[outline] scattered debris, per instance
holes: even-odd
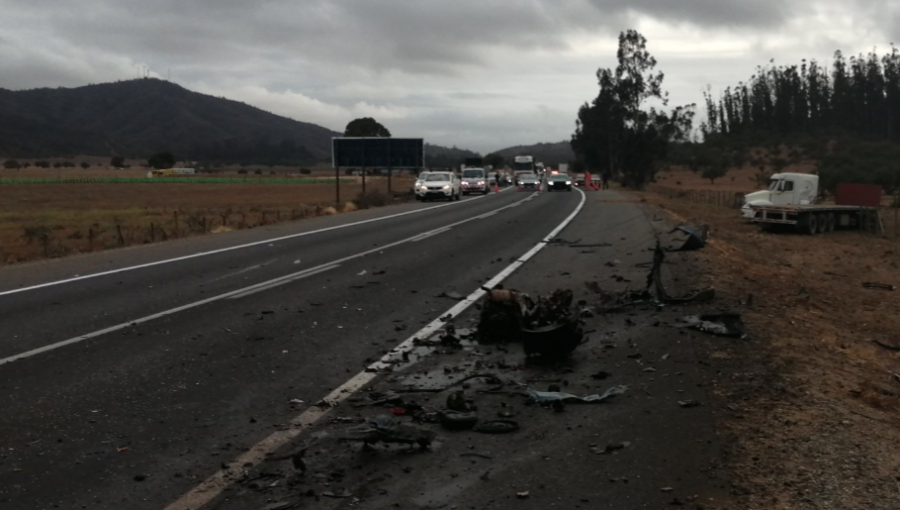
[[[525,499],[529,497],[529,491],[524,491],[520,492],[517,492],[516,494],[517,498],[521,499]]]
[[[893,291],[897,288],[893,285],[888,284],[873,282],[865,282],[861,285],[866,288],[878,289],[890,291]]]
[[[441,298],[445,298],[460,301],[466,298],[460,293],[453,291],[448,292],[442,292],[434,297]]]
[[[332,498],[348,498],[353,496],[348,490],[344,489],[343,491],[336,493],[332,491],[326,491],[321,493],[322,496]]]
[[[580,239],[573,241],[569,241],[563,238],[558,237],[545,241],[548,244],[565,244],[570,245],[579,243],[582,240]]]
[[[363,276],[367,274],[369,272],[365,269],[358,273],[357,272],[357,276]]]
[[[707,314],[699,316],[689,316],[679,319],[686,324],[678,326],[694,329],[717,336],[735,337],[744,338],[746,335],[746,330],[740,315],[738,314]]]
[[[537,403],[550,403],[556,401],[578,401],[588,403],[601,402],[617,395],[624,394],[629,387],[620,385],[612,387],[600,395],[595,394],[584,397],[581,397],[567,393],[559,392],[542,392],[529,388],[527,391],[529,396]]]
[[[449,410],[440,413],[440,422],[443,427],[449,430],[468,430],[473,428],[478,421],[477,413],[471,412],[462,412]]]
[[[873,340],[873,343],[885,349],[895,352],[900,352],[900,345],[894,345],[885,343],[878,340]]]
[[[678,404],[683,408],[690,408],[699,407],[703,405],[699,402],[695,400],[689,400],[691,399],[688,400],[678,401]]]
[[[569,355],[577,346],[581,344],[584,336],[576,310],[573,306],[574,295],[571,290],[556,290],[547,298],[539,298],[535,306],[528,310],[524,317],[524,326],[521,330],[521,336],[526,357],[536,355],[551,358],[559,358]]]
[[[476,457],[483,458],[488,460],[492,460],[493,458],[491,455],[474,452],[463,452],[465,453],[460,453],[459,456],[464,457]]]
[[[596,373],[591,375],[591,378],[597,380],[604,380],[612,376],[612,374],[608,372],[604,371],[600,371]]]
[[[462,412],[466,412],[471,411],[466,401],[465,396],[463,391],[456,391],[448,396],[446,402],[446,408],[452,411]]]
[[[487,289],[486,300],[482,308],[478,328],[478,342],[485,344],[505,344],[519,341],[523,317],[529,307],[534,305],[529,297],[517,291],[499,288],[495,289]]]
[[[656,293],[656,298],[663,303],[685,303],[699,301],[707,301],[715,298],[715,290],[711,288],[704,289],[687,296],[679,298],[672,297],[668,295],[665,289],[661,275],[662,266],[665,260],[665,252],[661,247],[658,240],[654,251],[654,256],[651,270],[647,278],[647,290],[654,286]]]
[[[493,420],[479,423],[473,428],[477,432],[492,434],[497,434],[510,433],[519,430],[519,424],[512,420]]]
[[[314,445],[328,440],[361,442],[368,446],[377,443],[406,444],[411,446],[416,445],[424,450],[430,446],[435,437],[435,432],[403,424],[389,416],[381,415],[376,417],[368,419],[365,424],[334,432],[325,432],[314,437],[313,441]]]
[[[669,233],[680,231],[688,235],[688,237],[680,248],[670,248],[667,250],[671,252],[684,251],[691,251],[700,249],[704,247],[708,238],[708,226],[704,225],[698,228],[696,228],[684,225],[679,225]]]
[[[622,450],[630,446],[632,444],[626,441],[624,442],[616,442],[608,443],[603,450],[595,449],[594,451],[599,454],[611,454],[618,451]]]
[[[572,248],[589,248],[610,247],[614,245],[607,243],[597,243],[595,244],[573,244],[569,246]]]

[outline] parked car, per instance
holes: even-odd
[[[548,176],[547,185],[547,191],[560,190],[566,190],[571,192],[573,182],[571,177],[565,174],[553,174]]]
[[[416,190],[416,196],[418,200],[429,200],[435,198],[442,198],[450,200],[460,200],[462,192],[460,180],[452,172],[431,172],[426,175]]]
[[[539,190],[541,185],[541,179],[538,175],[531,173],[527,174],[522,174],[518,175],[518,191],[524,191],[529,190],[534,191]]]
[[[478,193],[487,194],[490,190],[487,177],[486,172],[483,168],[464,168],[462,171],[461,185],[463,194]]]

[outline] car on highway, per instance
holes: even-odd
[[[485,194],[489,193],[490,189],[486,172],[483,168],[464,168],[462,171],[461,182],[462,194],[479,193]]]
[[[547,191],[561,190],[572,191],[573,180],[568,174],[553,174],[548,176],[547,181]]]
[[[429,171],[423,171],[418,175],[414,184],[413,185],[413,193],[416,193],[424,181],[425,176],[433,172]]]
[[[521,177],[525,175],[532,175],[535,173],[532,171],[526,170],[524,171],[515,171],[514,174],[514,183],[517,187],[519,185]]]
[[[416,191],[416,198],[419,200],[442,199],[455,200],[460,200],[462,192],[460,181],[454,173],[450,172],[429,172],[423,179]]]
[[[533,190],[531,191],[539,190],[541,185],[541,178],[537,174],[531,173],[518,175],[518,191]]]

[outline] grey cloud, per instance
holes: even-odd
[[[748,77],[756,66],[775,56],[784,63],[808,57],[827,60],[840,43],[863,40],[865,48],[842,48],[852,53],[889,42],[864,40],[872,32],[895,33],[897,11],[890,0],[307,0],[152,0],[0,0],[0,87],[70,86],[135,77],[136,66],[145,64],[164,78],[171,67],[174,81],[218,95],[239,94],[232,98],[252,103],[255,97],[264,98],[263,106],[278,107],[304,121],[304,108],[334,129],[341,129],[353,113],[386,106],[399,117],[390,119],[390,129],[411,135],[421,131],[434,141],[486,150],[517,143],[568,138],[577,107],[596,93],[594,70],[615,65],[614,36],[632,26],[644,30],[672,89],[673,105],[698,101],[703,85],[723,86]],[[682,33],[696,44],[725,39],[747,45],[738,55],[719,58],[690,51],[668,51]],[[769,42],[784,36],[795,38],[811,34],[790,47]],[[816,19],[812,13],[817,9],[837,9],[838,15]],[[823,27],[822,18],[835,20],[832,27]],[[659,26],[668,40],[656,39]],[[250,86],[256,95],[240,96]],[[600,41],[600,46],[577,47]]]

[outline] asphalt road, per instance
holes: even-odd
[[[443,348],[422,359],[410,354],[410,364],[378,378],[266,461],[247,469],[247,477],[229,487],[208,506],[208,510],[235,510],[276,508],[392,510],[480,509],[501,510],[549,509],[735,509],[727,473],[722,467],[709,401],[711,388],[702,367],[709,364],[698,333],[674,327],[679,317],[708,310],[710,303],[658,307],[652,303],[584,318],[587,341],[566,359],[551,362],[526,359],[520,345],[472,345],[460,350]],[[558,289],[572,290],[576,298],[594,304],[599,298],[585,283],[609,292],[643,289],[656,240],[675,246],[681,239],[662,215],[613,191],[589,192],[582,212],[544,249],[503,283],[538,298]],[[514,420],[521,429],[510,434],[483,434],[470,430],[448,430],[435,423],[418,423],[408,416],[393,416],[388,405],[373,405],[369,391],[396,395],[429,411],[443,410],[448,397],[460,390],[482,421],[501,418]],[[408,426],[433,432],[436,436],[430,448],[424,450],[379,444],[367,451],[358,444],[324,440],[377,415],[386,415]],[[669,295],[688,295],[704,252],[669,254],[663,276]],[[523,391],[527,387],[546,392],[553,385],[578,396],[600,394],[615,386],[627,386],[625,393],[602,403],[569,403],[561,408],[533,404]],[[473,327],[481,313],[473,307],[452,320],[457,328]],[[306,447],[304,471],[299,471],[285,455]],[[497,380],[474,379],[458,384],[467,374],[492,374]],[[561,197],[544,196],[549,202]]]
[[[285,423],[454,304],[450,299],[434,297],[446,292],[470,293],[532,247],[576,209],[581,193],[548,193],[537,196],[511,191],[397,217],[389,216],[431,207],[427,203],[344,215],[270,229],[236,233],[0,270],[0,506],[12,509],[79,508],[161,509]],[[122,269],[167,258],[184,259],[134,270]],[[107,270],[115,272],[89,279],[83,276]],[[201,257],[191,255],[208,250],[225,250]],[[229,245],[255,243],[238,250]]]

